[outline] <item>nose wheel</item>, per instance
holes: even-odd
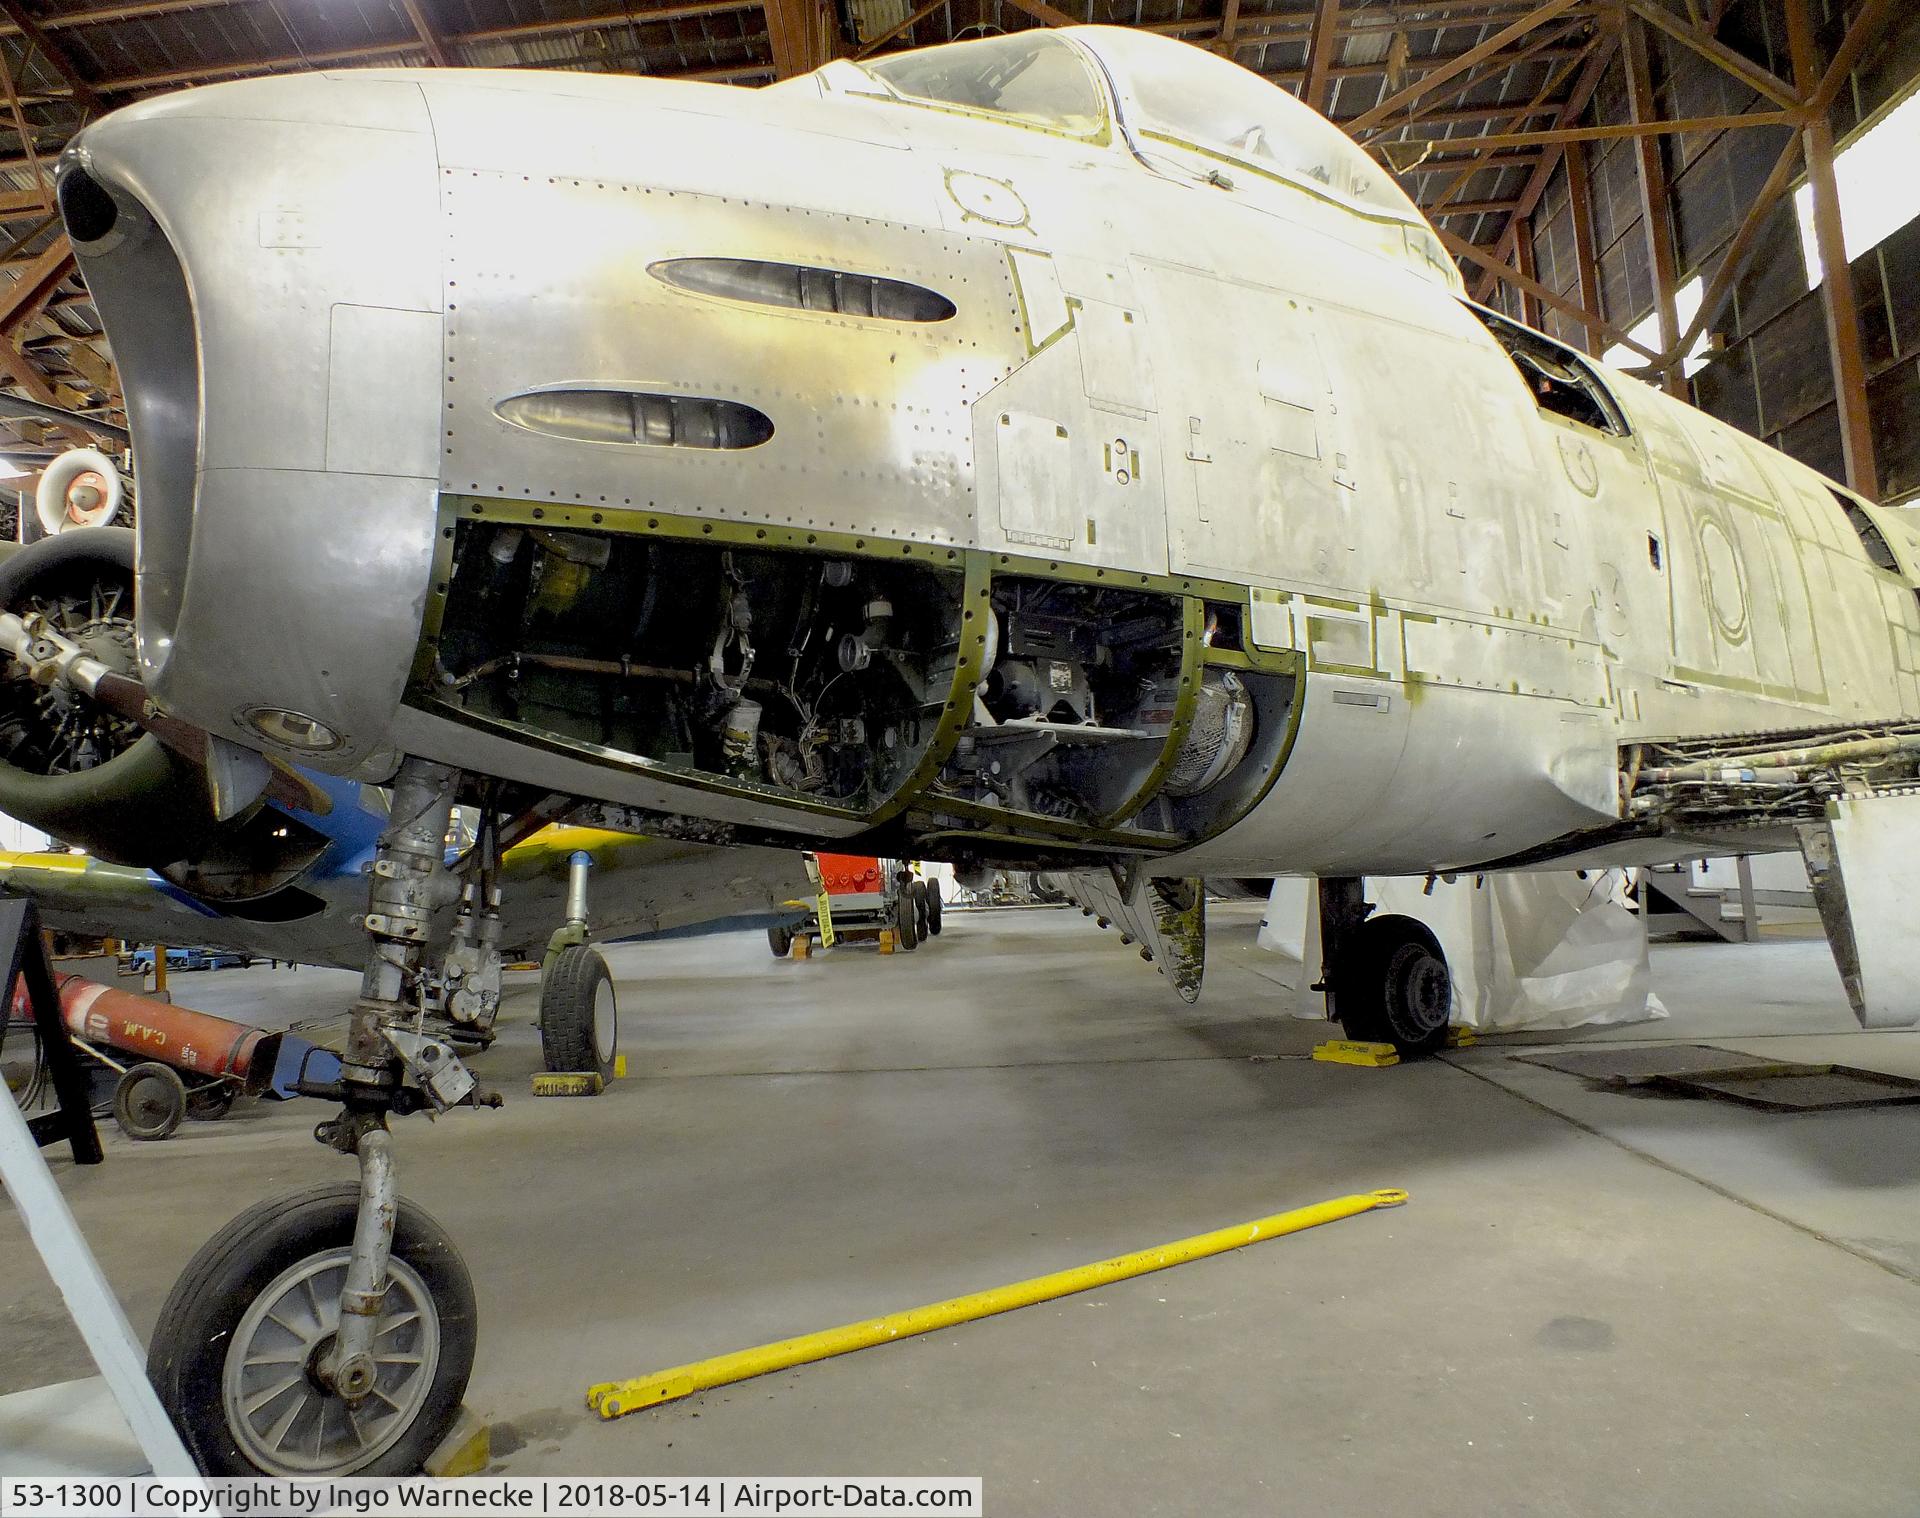
[[[385,1291],[373,1329],[364,1389],[350,1398],[332,1386],[322,1369],[338,1335],[359,1207],[358,1186],[322,1185],[258,1204],[235,1218],[200,1250],[178,1281],[161,1312],[149,1352],[149,1376],[201,1470],[212,1475],[293,1477],[414,1475],[453,1424],[473,1365],[477,1318],[471,1276],[446,1230],[407,1198],[397,1200]]]
[[[468,1105],[498,1106],[498,1095],[481,1090],[453,1050],[423,1029],[425,1004],[435,985],[429,946],[439,913],[464,898],[472,920],[458,939],[471,951],[442,988],[476,1003],[457,1007],[488,1024],[489,963],[497,933],[481,920],[495,903],[499,829],[484,825],[466,888],[448,866],[446,840],[461,776],[446,768],[408,759],[394,779],[388,819],[369,873],[368,958],[334,1081],[297,1081],[300,1094],[339,1102],[340,1114],[315,1128],[318,1141],[358,1160],[359,1184],[322,1186],[261,1203],[220,1230],[188,1265],[163,1310],[149,1350],[148,1375],[193,1458],[206,1474],[329,1477],[415,1474],[454,1425],[473,1362],[477,1323],[471,1278],[445,1230],[396,1191],[389,1116]]]

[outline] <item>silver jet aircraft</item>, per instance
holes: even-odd
[[[474,1355],[471,1285],[439,1228],[394,1192],[388,1114],[472,1100],[459,1060],[397,1026],[439,954],[432,914],[463,890],[440,845],[453,804],[723,844],[811,845],[1070,873],[1189,986],[1199,973],[1203,876],[1319,876],[1331,1009],[1351,1033],[1425,1052],[1443,1038],[1451,991],[1438,943],[1414,920],[1369,912],[1362,878],[1806,846],[1861,1017],[1904,1022],[1920,1007],[1888,962],[1888,910],[1843,890],[1855,871],[1914,872],[1920,721],[1920,538],[1899,519],[1741,433],[1466,300],[1455,267],[1395,181],[1335,128],[1275,87],[1211,54],[1127,29],[1026,32],[825,69],[765,90],[573,74],[370,71],[224,84],[135,105],[87,127],[61,161],[58,202],[123,375],[138,468],[137,653],[9,611],[0,641],[31,675],[200,763],[219,812],[276,792],[295,763],[394,787],[369,889],[367,969],[327,1143],[360,1159],[361,1183],[261,1205],[217,1236],[189,1269],[155,1332],[152,1375],[199,1460],[220,1471],[373,1473],[415,1466],[451,1418]],[[584,948],[569,974],[605,976]]]

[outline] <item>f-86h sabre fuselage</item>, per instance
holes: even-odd
[[[1202,875],[1319,875],[1331,991],[1350,1030],[1423,1050],[1445,1033],[1448,979],[1431,936],[1405,918],[1368,918],[1362,876],[1791,846],[1806,827],[1819,879],[1876,790],[1912,781],[1920,737],[1920,535],[1797,462],[1470,302],[1432,231],[1392,180],[1334,127],[1271,85],[1199,50],[1127,30],[1076,27],[847,63],[763,91],[573,74],[368,72],[227,84],[129,107],[85,129],[61,162],[60,207],[120,365],[136,449],[139,530],[138,663],[114,677],[16,616],[0,627],[18,660],[204,739],[231,806],[281,773],[253,751],[396,786],[367,921],[373,947],[330,1142],[363,1158],[363,1219],[391,1192],[379,1120],[440,1090],[389,1036],[424,966],[451,802],[727,842],[804,841],[985,863],[1112,871],[1110,895],[1190,952]],[[363,1396],[369,1344],[351,1313],[314,1374],[349,1401]],[[187,1397],[209,1323],[166,1315],[167,1385]],[[364,1304],[387,1261],[378,1226],[356,1248],[342,1299]],[[230,1429],[254,1467],[278,1457]],[[1894,1015],[1854,984],[1863,1017]]]
[[[1920,717],[1920,541],[1899,521],[1732,428],[1470,305],[1430,228],[1380,167],[1285,92],[1198,50],[1126,30],[1089,27],[846,64],[764,91],[577,75],[367,72],[221,85],[126,109],[85,131],[66,159],[61,204],[120,361],[138,450],[140,677],[166,711],[240,743],[381,779],[407,754],[659,817],[824,840],[906,829],[922,853],[999,859],[1149,858],[1152,874],[1389,873],[1465,868],[1675,830],[1699,837],[1782,809],[1636,781],[1650,745],[1813,730],[1893,729]]]

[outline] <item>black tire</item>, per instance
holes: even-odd
[[[927,908],[926,924],[928,933],[936,937],[941,934],[943,909],[940,887],[937,880],[924,882]]]
[[[1428,928],[1410,916],[1388,915],[1369,918],[1352,935],[1344,965],[1338,968],[1336,1006],[1344,1031],[1351,1040],[1392,1043],[1403,1059],[1433,1054],[1445,1046],[1452,1001],[1451,978],[1439,942]]]
[[[783,925],[774,925],[767,929],[769,947],[773,956],[777,959],[783,959],[789,956],[793,940],[793,933],[790,927]]]
[[[140,1141],[159,1141],[169,1137],[178,1127],[189,1109],[185,1082],[172,1067],[156,1062],[145,1062],[128,1068],[116,1084],[113,1100],[114,1117],[127,1137]]]
[[[916,935],[922,942],[931,936],[930,917],[927,896],[927,887],[923,881],[915,879],[908,884],[907,889],[914,903]]]
[[[897,891],[894,901],[893,922],[897,945],[900,949],[911,951],[916,948],[919,940],[917,925],[918,914],[910,891],[904,888]]]
[[[612,1080],[618,1043],[618,1014],[611,974],[602,956],[592,946],[576,945],[560,950],[546,976],[542,989],[540,1023],[545,1068],[551,1072],[598,1072],[604,1081]]]
[[[225,1080],[212,1080],[189,1091],[187,1097],[187,1117],[194,1120],[209,1121],[221,1119],[232,1109],[237,1095],[237,1088],[233,1082]]]
[[[180,1276],[160,1314],[149,1351],[148,1377],[201,1472],[213,1475],[285,1475],[252,1458],[230,1423],[225,1396],[230,1354],[245,1351],[240,1335],[250,1308],[274,1283],[313,1257],[351,1248],[359,1189],[351,1183],[318,1186],[258,1204],[235,1218],[204,1245]],[[472,1368],[477,1330],[477,1311],[470,1273],[443,1227],[404,1196],[398,1202],[392,1254],[423,1288],[433,1316],[437,1353],[417,1408],[385,1447],[374,1449],[371,1458],[298,1474],[330,1476],[398,1476],[416,1474],[457,1417]],[[345,1403],[303,1380],[289,1391],[313,1399],[318,1417],[345,1431]],[[390,1275],[389,1304],[401,1287],[398,1268]],[[410,1405],[414,1398],[403,1385],[399,1401]],[[416,1347],[425,1340],[422,1327],[408,1345]]]

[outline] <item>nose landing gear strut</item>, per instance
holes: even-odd
[[[473,1362],[476,1316],[471,1280],[447,1232],[396,1190],[388,1115],[500,1102],[478,1087],[452,1048],[426,1030],[428,948],[435,914],[462,897],[462,886],[445,861],[457,771],[409,759],[395,781],[389,823],[376,852],[364,924],[371,942],[359,998],[354,1004],[339,1081],[301,1090],[340,1101],[341,1113],[315,1128],[318,1141],[359,1161],[359,1185],[330,1185],[261,1203],[218,1232],[189,1264],[163,1310],[149,1353],[149,1375],[193,1456],[209,1474],[303,1476],[392,1475],[416,1472],[455,1420]]]

